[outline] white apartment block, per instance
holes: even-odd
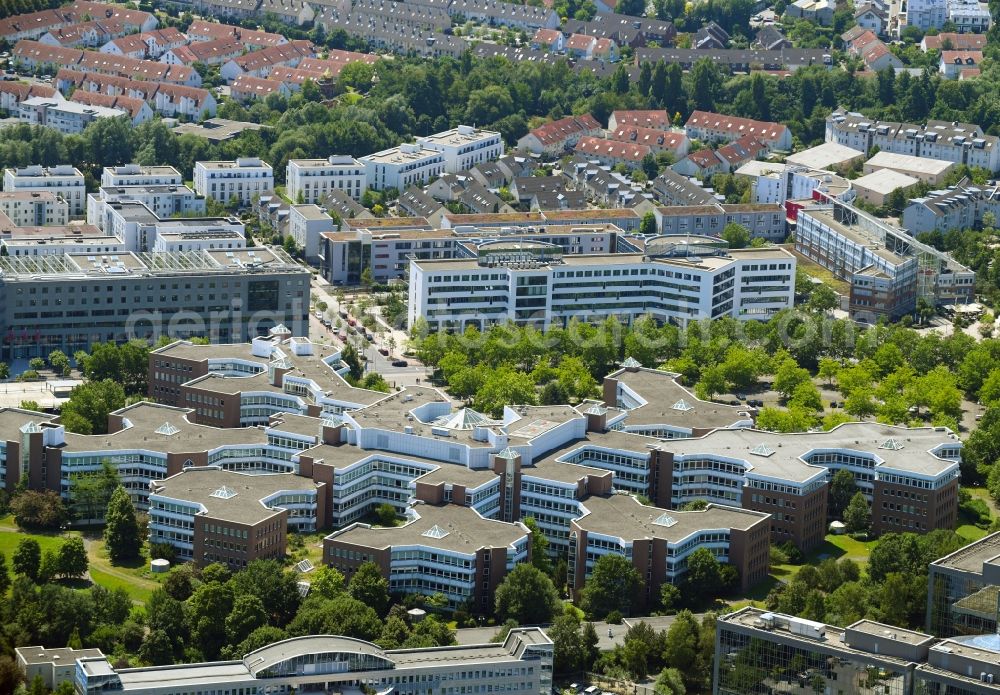
[[[364,164],[351,156],[332,156],[327,159],[297,159],[289,160],[286,170],[286,191],[289,198],[293,201],[305,203],[318,203],[328,194],[335,190],[341,190],[355,200],[360,200],[366,185],[366,173]]]
[[[258,158],[240,158],[234,161],[196,161],[194,172],[195,191],[201,195],[225,203],[235,197],[244,206],[251,204],[256,197],[274,188],[273,168],[269,164]]]
[[[499,159],[503,153],[503,141],[499,132],[481,130],[471,126],[459,125],[457,128],[424,137],[417,138],[417,144],[445,155],[445,171],[455,174],[464,172],[479,164]]]
[[[401,192],[411,185],[424,185],[431,178],[446,173],[444,153],[416,144],[403,143],[399,146],[359,158],[365,168],[367,187],[376,190],[384,190],[388,188],[395,188]]]
[[[932,28],[940,28],[946,22],[946,0],[908,0],[905,16],[907,26],[914,26],[924,32]]]
[[[180,186],[184,184],[183,178],[179,171],[173,167],[164,165],[144,166],[137,164],[132,163],[123,165],[103,168],[101,186],[150,186],[169,185]]]
[[[462,330],[470,324],[481,328],[508,321],[542,327],[564,326],[573,318],[597,322],[614,315],[626,323],[642,315],[651,315],[658,320],[683,325],[691,320],[729,316],[741,319],[766,319],[793,304],[796,259],[781,248],[734,250],[696,257],[632,254],[565,256],[548,244],[533,242],[496,242],[481,245],[479,259],[427,261],[415,260],[410,263],[408,325],[424,316],[432,330]]]
[[[825,140],[856,149],[868,154],[875,145],[881,151],[953,162],[973,167],[981,167],[993,172],[1000,170],[1000,137],[985,134],[980,126],[958,122],[929,121],[920,128],[897,122],[883,122],[867,118],[862,114],[841,109],[834,112],[827,118]]]
[[[204,216],[206,208],[205,198],[184,185],[126,185],[104,186],[95,194],[87,194],[87,222],[103,230],[107,228],[108,212],[109,205],[127,201],[144,203],[158,217],[169,218],[175,215],[187,216],[198,215]]]
[[[335,227],[332,217],[320,207],[314,204],[298,204],[290,206],[288,221],[288,233],[294,240],[297,246],[303,249],[303,253],[307,259],[317,259],[320,254],[320,235],[324,232],[334,231]]]
[[[956,31],[960,33],[985,33],[991,26],[991,14],[987,3],[982,3],[977,0],[947,0],[947,19],[956,25]]]
[[[245,227],[236,217],[200,217],[161,218],[141,202],[125,201],[110,203],[106,206],[107,213],[105,233],[120,239],[129,251],[135,252],[164,251],[232,250],[245,248]]]
[[[79,134],[91,123],[100,118],[115,118],[129,115],[125,110],[94,105],[89,105],[63,99],[57,93],[57,98],[32,97],[19,103],[18,116],[19,120],[24,123],[52,128],[64,134]]]
[[[923,32],[933,29],[941,29],[948,20],[956,24],[956,31],[960,33],[984,33],[991,27],[991,17],[988,5],[977,0],[908,0],[905,15],[905,23],[900,27],[915,26]]]
[[[61,165],[47,168],[39,165],[33,165],[28,167],[15,169],[4,169],[4,182],[3,189],[7,192],[26,191],[51,192],[61,197],[69,205],[69,215],[74,216],[82,215],[85,211],[86,188],[83,174],[71,165]]]
[[[831,172],[794,165],[754,161],[748,163],[736,171],[737,175],[750,179],[751,202],[755,204],[777,204],[782,205],[789,200],[811,199],[816,190],[826,197],[832,197],[848,201],[853,200],[856,195],[849,180]]]
[[[17,227],[25,227],[66,225],[69,218],[69,205],[54,192],[26,191],[0,192],[0,209],[11,221]]]

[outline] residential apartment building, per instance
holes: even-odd
[[[205,683],[211,683],[217,692],[231,694],[265,692],[353,692],[363,687],[403,695],[421,695],[430,690],[454,689],[472,692],[488,683],[499,692],[545,695],[552,690],[553,643],[540,628],[515,628],[501,643],[397,650],[384,650],[376,644],[352,638],[326,635],[297,637],[270,644],[235,660],[192,664],[116,669],[106,657],[80,658],[75,663],[75,683],[77,691],[95,695],[118,693],[125,695],[199,695],[205,693]]]
[[[193,177],[196,192],[201,195],[226,204],[235,197],[241,206],[248,206],[253,202],[254,198],[274,189],[274,179],[271,165],[257,158],[240,158],[234,161],[196,161]]]
[[[404,143],[399,146],[361,157],[359,161],[364,165],[367,187],[377,191],[392,188],[402,191],[411,185],[424,185],[430,179],[446,172],[445,153],[417,144]]]
[[[215,249],[232,250],[245,248],[245,227],[237,217],[176,217],[171,213],[164,216],[158,215],[144,202],[125,196],[124,200],[94,204],[96,218],[93,223],[110,236],[122,241],[129,252],[211,250]],[[179,244],[185,240],[187,244],[173,248],[165,248],[172,243]]]
[[[306,259],[318,261],[320,256],[321,240],[322,233],[334,231],[336,227],[332,218],[325,210],[314,204],[296,204],[289,207],[288,226],[288,234],[302,251]]]
[[[543,242],[495,242],[480,244],[478,259],[410,262],[408,325],[412,326],[419,317],[427,321],[432,330],[464,330],[469,324],[482,328],[507,321],[540,327],[565,326],[571,318],[597,322],[613,315],[626,322],[645,315],[680,324],[706,317],[730,316],[741,319],[765,319],[792,304],[795,264],[792,254],[778,249],[732,251],[725,255],[712,248],[709,255],[693,258],[634,254],[564,256],[559,249]]]
[[[760,204],[773,204],[784,205],[786,201],[818,198],[822,199],[835,198],[847,201],[853,200],[856,195],[850,180],[828,171],[812,169],[801,165],[777,164],[766,162],[751,162],[739,168],[735,173],[739,176],[749,178],[752,203]]]
[[[86,192],[83,174],[71,165],[61,165],[54,167],[43,167],[38,164],[26,167],[14,169],[9,168],[4,170],[4,182],[3,191],[8,192],[18,192],[25,191],[54,193],[67,203],[71,217],[84,214]]]
[[[162,184],[102,186],[96,194],[87,194],[87,222],[102,230],[112,229],[109,220],[113,213],[114,204],[129,202],[141,203],[159,219],[168,219],[175,216],[192,217],[204,217],[206,206],[205,198],[184,185]]]
[[[109,108],[104,106],[84,104],[59,98],[48,99],[41,97],[32,97],[21,102],[19,106],[18,117],[21,122],[33,125],[50,127],[64,134],[79,134],[91,123],[101,118],[115,118],[128,115],[126,111],[115,108]]]
[[[716,622],[716,644],[712,691],[714,695],[734,695],[765,690],[828,692],[876,692],[894,695],[956,694],[987,695],[1000,691],[1000,641],[995,633],[941,640],[924,633],[863,619],[844,628],[751,607],[747,607],[722,617]]]
[[[402,526],[374,528],[367,524],[355,523],[326,537],[323,542],[323,563],[338,569],[349,579],[364,561],[374,561],[389,580],[389,591],[405,595],[416,594],[426,596],[444,594],[451,608],[474,606],[477,613],[491,613],[494,601],[494,593],[507,574],[519,564],[529,562],[530,530],[520,521],[509,523],[485,518],[474,509],[465,506],[417,504],[408,512],[407,520]]]
[[[0,257],[0,331],[6,338],[0,346],[0,360],[9,361],[47,355],[57,348],[69,354],[101,342],[138,338],[155,340],[165,334],[176,336],[207,335],[217,342],[245,341],[274,325],[284,324],[303,334],[310,301],[308,272],[277,249],[250,249],[102,255],[71,253],[34,258]]]
[[[342,191],[355,200],[360,200],[367,183],[364,163],[347,155],[343,156],[332,156],[327,159],[291,159],[288,163],[286,173],[286,188],[288,197],[295,202],[300,200],[304,203],[318,203],[334,190]]]
[[[993,172],[1000,170],[1000,140],[996,136],[986,135],[978,125],[941,121],[930,121],[924,125],[879,121],[867,118],[861,114],[840,109],[831,113],[826,122],[826,142],[833,142],[867,153],[876,145],[881,153],[894,153],[963,164],[972,167],[981,167]]]
[[[933,231],[943,232],[973,228],[982,224],[983,215],[988,212],[997,217],[1000,213],[1000,196],[995,186],[978,186],[971,183],[966,177],[954,186],[929,192],[925,197],[911,199],[904,210],[901,218],[902,226],[912,235]]]
[[[0,193],[0,210],[14,226],[21,227],[62,226],[67,224],[69,220],[69,207],[66,201],[54,192],[50,191],[14,191]]]
[[[991,15],[987,5],[976,0],[917,0],[911,4],[907,4],[905,15],[905,23],[901,26],[915,26],[923,32],[933,29],[940,30],[946,22],[954,23],[957,33],[985,33],[991,27]]]
[[[499,159],[503,154],[503,142],[500,133],[492,131],[486,131],[470,126],[460,125],[456,128],[431,135],[417,138],[416,143],[425,149],[436,151],[444,154],[445,172],[456,174],[464,172],[476,165]]]

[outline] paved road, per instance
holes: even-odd
[[[673,623],[676,616],[648,616],[627,619],[623,625],[610,625],[603,621],[594,623],[599,637],[599,650],[608,651],[624,642],[624,637],[630,625],[640,622],[647,622],[655,631],[667,630]],[[482,628],[464,628],[456,631],[456,639],[459,645],[483,644],[490,641],[497,632],[497,627],[484,627]],[[701,620],[702,614],[695,615],[697,620]]]

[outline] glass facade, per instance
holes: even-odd
[[[901,668],[896,670],[868,660],[860,656],[846,653],[829,653],[819,648],[813,650],[761,639],[722,628],[719,632],[716,681],[718,695],[744,695],[748,693],[781,693],[808,695],[907,695],[909,675]]]

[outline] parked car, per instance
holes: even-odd
[[[384,356],[388,356],[389,355],[389,351],[387,348],[383,347],[378,349],[378,352]]]
[[[394,367],[407,367],[409,363],[405,360],[395,360],[390,363]]]

